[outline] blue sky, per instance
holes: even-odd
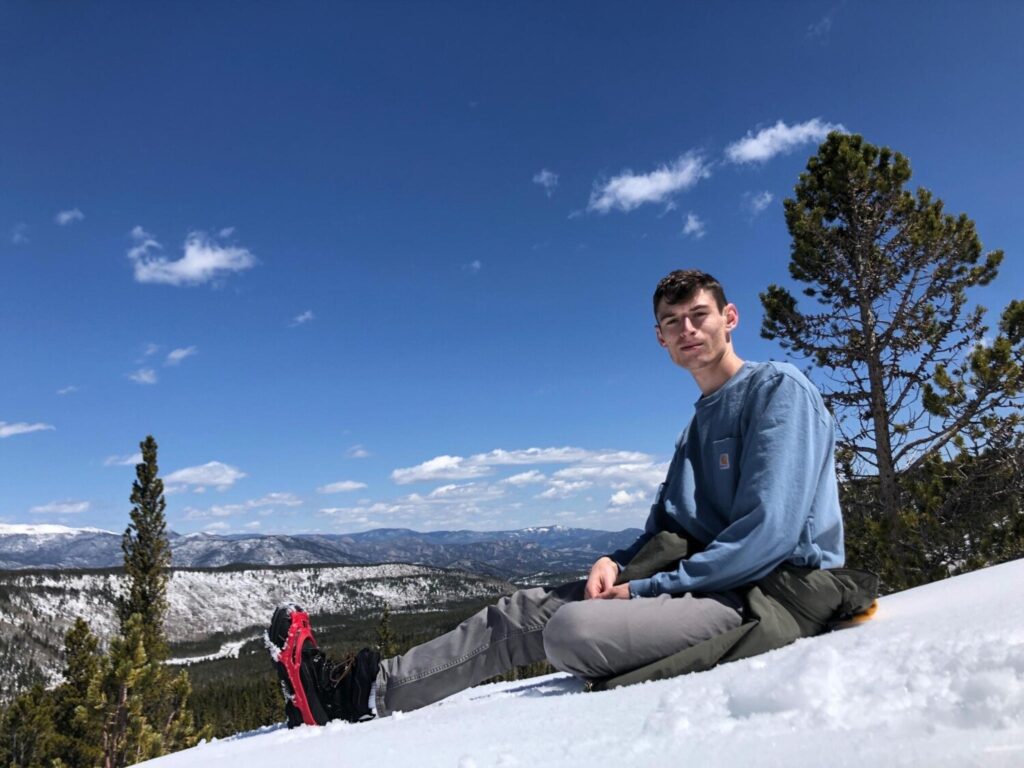
[[[736,348],[745,359],[784,358],[780,348],[759,338],[760,290],[788,279],[789,240],[780,206],[827,128],[837,125],[909,155],[918,183],[974,219],[985,246],[1007,252],[999,280],[974,297],[997,312],[1024,286],[1020,205],[1024,6],[1016,3],[369,3],[0,3],[0,522],[124,528],[137,442],[150,433],[158,439],[171,528],[180,532],[346,532],[378,527],[503,529],[554,523],[612,529],[641,525],[676,438],[700,393],[655,343],[649,297],[658,279],[673,268],[698,267],[716,274],[741,312]]]

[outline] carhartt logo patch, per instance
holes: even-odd
[[[720,470],[726,470],[730,468],[730,459],[728,453],[721,453],[719,459],[719,466]]]

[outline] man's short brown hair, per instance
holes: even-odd
[[[698,270],[676,270],[663,277],[659,282],[653,296],[653,307],[657,321],[657,310],[659,302],[663,299],[669,304],[675,304],[687,301],[702,289],[708,291],[713,297],[719,311],[724,310],[727,302],[722,286],[713,276]]]

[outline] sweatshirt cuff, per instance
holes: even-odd
[[[651,578],[634,580],[629,582],[629,592],[631,598],[646,597],[654,597],[656,594],[654,590],[654,585]]]

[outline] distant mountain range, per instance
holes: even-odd
[[[327,564],[352,565],[398,562],[464,570],[505,579],[547,573],[575,573],[585,571],[597,557],[630,544],[640,533],[639,528],[612,532],[555,526],[506,531],[449,531],[419,532],[408,529],[379,529],[353,534],[255,535],[170,534],[173,568],[218,567],[232,565],[266,566]],[[71,528],[53,525],[0,525],[0,570],[114,568],[123,564],[120,534],[92,528]]]

